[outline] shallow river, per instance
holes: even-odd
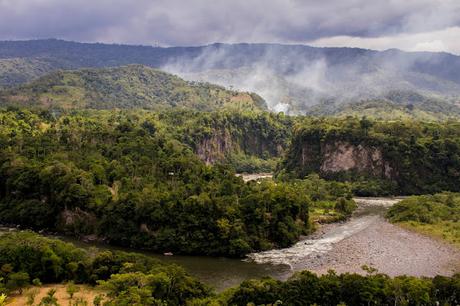
[[[283,264],[288,266],[294,271],[302,270],[308,267],[305,259],[313,255],[317,257],[329,252],[333,249],[335,244],[365,229],[382,217],[387,208],[399,201],[399,199],[365,198],[355,198],[359,206],[350,220],[340,223],[333,224],[322,228],[319,233],[314,234],[307,239],[303,240],[288,248],[257,253],[250,254],[248,257],[252,260],[258,263]]]
[[[388,207],[399,201],[399,199],[374,199],[370,198],[362,199],[357,198],[359,207],[351,218],[346,222],[322,226],[315,234],[289,248],[250,254],[245,260],[234,259],[190,256],[165,256],[147,252],[142,253],[162,260],[167,262],[179,264],[199,279],[220,291],[224,289],[238,284],[245,279],[271,276],[280,279],[286,279],[297,271],[307,269],[320,273],[324,273],[329,269],[334,269],[340,272],[362,272],[360,267],[364,264],[376,267],[380,271],[390,275],[403,274],[420,275],[451,274],[457,271],[460,259],[456,250],[425,237],[404,230],[385,221],[382,216]],[[57,237],[83,247],[97,247],[103,249],[116,249],[128,251],[135,251],[127,249],[113,247],[104,244],[88,243],[64,237]],[[417,248],[422,249],[419,253]]]

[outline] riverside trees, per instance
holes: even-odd
[[[46,238],[30,232],[19,232],[0,235],[0,266],[5,267],[0,284],[4,285],[14,274],[27,274],[32,278],[42,277],[44,283],[73,282],[80,284],[98,285],[104,294],[97,299],[99,304],[103,299],[103,305],[234,305],[338,305],[342,303],[349,305],[457,305],[460,301],[460,274],[452,277],[438,276],[431,278],[421,278],[406,276],[390,277],[366,267],[367,275],[329,273],[319,276],[307,271],[297,273],[285,282],[269,278],[244,281],[238,286],[219,294],[215,293],[178,266],[164,263],[141,254],[106,251],[92,253],[55,239]],[[50,305],[56,305],[55,290],[51,289],[48,295],[43,298]],[[12,293],[6,287],[0,286],[0,296],[5,293]]]

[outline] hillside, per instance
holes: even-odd
[[[56,69],[52,63],[45,61],[37,59],[21,58],[9,58],[7,59],[0,59],[0,88],[12,86],[28,82],[30,80],[35,79]]]
[[[172,107],[192,108],[198,110],[212,110],[221,108],[258,109],[266,108],[263,99],[254,94],[230,91],[218,86],[205,83],[197,83],[185,81],[176,76],[147,67],[139,65],[130,65],[116,68],[86,69],[71,71],[60,71],[49,74],[29,83],[0,91],[0,102],[4,105],[16,105],[48,107],[69,109],[88,108],[96,109],[133,108],[158,109]]]
[[[194,47],[155,47],[80,43],[57,40],[36,40],[32,41],[8,41],[0,42],[0,67],[8,67],[8,69],[0,69],[0,86],[9,86],[26,82],[52,71],[60,69],[74,69],[86,67],[111,67],[130,64],[140,64],[165,70],[179,75],[187,80],[208,82],[245,91],[255,92],[265,99],[270,110],[294,114],[302,114],[310,112],[312,108],[329,106],[327,114],[342,112],[342,104],[359,103],[366,101],[387,101],[398,104],[412,104],[416,109],[428,100],[435,99],[448,108],[456,104],[456,113],[460,99],[460,56],[444,53],[418,52],[405,52],[397,50],[377,51],[353,48],[319,48],[302,45],[256,44],[216,44]],[[419,117],[443,117],[452,113],[442,108]],[[417,113],[409,112],[409,116],[419,118]],[[414,93],[408,97],[398,93]],[[395,105],[396,116],[401,115]]]

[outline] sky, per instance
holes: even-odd
[[[0,0],[0,40],[13,40],[55,38],[77,41],[170,46],[181,46],[202,45],[217,42],[235,43],[240,42],[262,42],[296,44],[307,44],[317,46],[340,46],[357,47],[380,50],[395,48],[410,51],[444,51],[460,55],[460,0],[268,0]]]

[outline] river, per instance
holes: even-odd
[[[247,278],[258,278],[269,276],[283,280],[291,276],[294,272],[307,269],[319,273],[326,273],[329,269],[333,269],[340,273],[348,272],[365,273],[360,266],[365,265],[371,266],[382,272],[393,276],[403,274],[421,276],[433,276],[437,274],[450,275],[460,270],[460,255],[457,249],[438,241],[403,229],[387,222],[383,217],[386,210],[392,205],[400,200],[395,198],[357,198],[358,208],[350,219],[341,223],[324,225],[315,233],[289,248],[249,254],[247,258],[243,260],[223,258],[192,256],[165,256],[143,251],[136,251],[171,263],[175,263],[182,266],[197,278],[213,287],[219,291],[236,285]],[[82,248],[95,247],[103,249],[115,249],[129,251],[133,250],[94,243],[86,243],[71,238],[56,236],[59,238],[71,242]]]

